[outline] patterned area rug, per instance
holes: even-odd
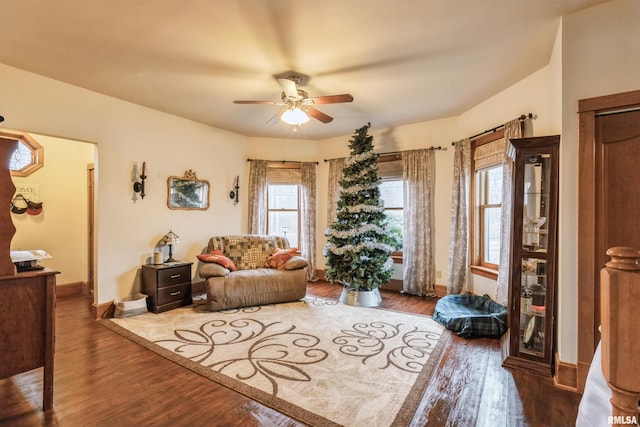
[[[312,425],[373,426],[397,426],[410,424],[448,337],[442,326],[429,317],[373,308],[351,307],[329,300],[308,296],[300,302],[239,309],[213,313],[199,311],[198,306],[181,308],[158,314],[149,313],[129,318],[104,320],[104,325],[143,346],[195,372],[305,423]]]

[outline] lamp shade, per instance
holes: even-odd
[[[161,240],[164,245],[168,245],[169,247],[169,256],[167,260],[164,261],[167,263],[176,262],[176,261],[173,257],[173,245],[179,243],[179,237],[171,230],[166,234],[165,234]]]
[[[170,230],[168,233],[163,236],[162,240],[161,240],[164,245],[174,245],[178,243],[179,243],[179,237],[175,233]]]

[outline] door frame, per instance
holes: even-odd
[[[598,221],[599,201],[601,196],[598,184],[601,180],[603,153],[602,143],[596,138],[596,117],[602,113],[629,108],[640,107],[640,90],[580,100],[578,101],[579,127],[578,194],[580,202],[578,214],[578,272],[577,276],[578,316],[577,332],[578,336],[577,384],[579,392],[583,392],[588,371],[600,337],[597,329],[601,320],[597,318],[600,290],[599,281],[600,271],[603,266],[598,262],[601,258],[598,230],[600,229]]]
[[[87,166],[87,245],[88,249],[87,256],[87,278],[88,290],[94,301],[96,296],[95,287],[95,237],[94,233],[95,227],[95,190],[95,164],[90,162]]]

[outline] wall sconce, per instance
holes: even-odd
[[[233,205],[236,206],[239,200],[239,176],[235,176],[234,183],[232,191],[229,193],[230,197],[230,199],[234,200]]]
[[[141,198],[144,199],[145,195],[145,179],[147,178],[146,173],[146,162],[143,162],[141,175],[140,176],[140,182],[136,181],[133,185],[133,189],[135,193],[140,193]]]

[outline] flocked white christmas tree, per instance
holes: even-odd
[[[329,238],[323,252],[326,259],[326,278],[332,282],[338,282],[352,290],[372,290],[388,282],[392,275],[393,261],[389,255],[400,244],[389,229],[380,196],[377,162],[378,156],[373,150],[373,137],[368,135],[369,123],[356,131],[349,145],[351,152],[350,158],[346,160],[342,178],[339,182],[341,188],[340,197],[337,204],[337,214],[335,222],[331,224],[325,234]]]

